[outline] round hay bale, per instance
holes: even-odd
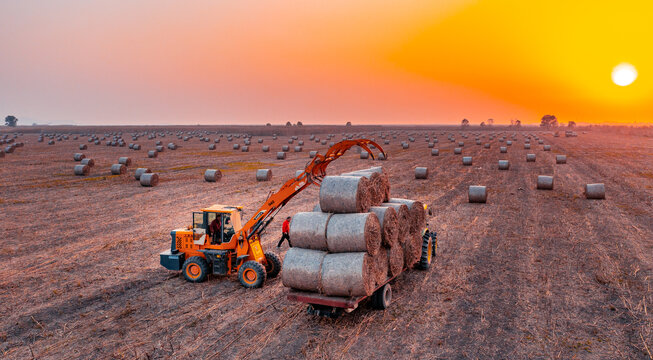
[[[368,159],[369,157],[369,153],[366,151],[361,151],[359,156],[361,160],[362,159]]]
[[[454,147],[454,154],[458,155],[461,154],[462,154],[462,149],[460,147],[456,147],[455,149]]]
[[[241,151],[242,152],[249,152],[249,146],[245,145],[246,146],[242,146]]]
[[[462,157],[462,164],[465,166],[471,166],[472,164],[472,157],[470,156],[465,156],[467,157]]]
[[[362,176],[366,177],[370,181],[369,185],[371,204],[369,205],[378,205],[384,201],[386,182],[385,184],[386,177],[384,177],[382,173],[371,171],[360,170],[354,172],[341,174],[341,176]],[[389,183],[386,185],[389,186]]]
[[[95,164],[94,160],[89,158],[84,158],[86,159],[82,159],[81,162],[82,165],[88,165],[89,167],[93,167]]]
[[[389,269],[389,265],[387,251],[386,249],[382,249],[378,254],[373,257],[374,268],[375,282],[377,287],[385,283],[388,278]]]
[[[143,173],[140,177],[140,182],[141,186],[150,187],[156,186],[159,182],[159,178],[157,173]]]
[[[500,153],[507,153],[507,147],[500,147]]]
[[[49,140],[48,143],[48,145],[54,145],[55,143],[55,141],[53,140]]]
[[[389,274],[393,277],[397,275],[403,270],[404,264],[404,258],[403,249],[402,245],[397,242],[396,244],[389,249],[386,250],[388,259],[388,266]]]
[[[405,237],[406,239],[403,244],[404,265],[408,268],[413,268],[419,261],[421,257],[422,239],[421,234],[406,234]]]
[[[407,149],[409,148],[409,144],[404,142],[402,142],[402,147],[403,149]]]
[[[354,213],[367,212],[372,203],[369,180],[363,176],[325,176],[321,184],[319,194],[319,200],[322,211],[337,213]]]
[[[309,154],[309,158],[314,158],[317,154],[319,152],[315,151],[310,151]]]
[[[137,144],[134,144],[133,149],[134,150],[139,150],[141,149],[141,145]]]
[[[468,195],[468,199],[470,203],[486,203],[487,197],[487,193],[486,186],[469,186]]]
[[[524,149],[531,149],[531,144],[529,143],[525,143],[524,145]]]
[[[81,165],[75,165],[74,170],[74,174],[80,176],[85,176],[89,174],[90,172],[90,167],[87,165],[83,165],[79,164]]]
[[[498,169],[501,170],[509,170],[510,165],[509,160],[499,160],[498,163]]]
[[[266,146],[262,146],[262,151],[265,152],[269,152],[270,150],[270,146],[268,145],[264,145]]]
[[[86,156],[82,153],[75,153],[74,156],[74,161],[80,161],[84,159],[85,157]]]
[[[322,292],[321,282],[323,261],[327,253],[323,251],[304,249],[296,247],[292,247],[287,252],[284,258],[281,275],[283,285],[294,289],[315,292]]]
[[[87,149],[87,145],[85,144],[80,144],[79,147],[80,150],[85,150]]]
[[[464,147],[464,143],[465,142],[461,141],[459,142],[458,143],[459,148],[460,147]]]
[[[312,211],[315,212],[322,212],[320,207],[319,203],[315,203],[317,204],[315,205]]]
[[[538,144],[543,144],[544,142],[544,141],[540,139],[539,141],[538,139]]]
[[[485,149],[489,149],[490,148],[490,144],[489,143],[485,143],[484,146]]]
[[[302,152],[302,146],[295,146],[294,148],[294,152]]]
[[[110,169],[112,174],[115,175],[121,175],[125,173],[126,172],[126,168],[124,164],[113,164]]]
[[[157,152],[162,152],[164,151],[164,147],[161,145],[157,145],[159,146],[155,146],[157,147],[155,148]]]
[[[426,167],[416,167],[415,170],[415,179],[428,179],[428,168]]]
[[[587,199],[605,199],[605,187],[603,183],[595,183],[591,184],[586,184],[584,190],[585,195]]]
[[[358,252],[366,252],[373,256],[379,253],[381,242],[381,227],[377,216],[373,213],[354,213],[350,214],[333,214],[328,221],[326,233],[326,240],[329,253]],[[314,212],[306,214],[319,214]]]
[[[240,148],[240,144],[236,143],[234,145],[233,143],[232,149],[234,150],[238,150]]]
[[[378,160],[382,160],[380,161],[386,160],[386,156],[382,153],[379,153],[376,158]]]
[[[439,149],[432,149],[431,152],[431,156],[439,156]]]
[[[382,245],[388,248],[398,243],[398,220],[396,211],[393,207],[383,206],[374,206],[370,208],[370,212],[374,213],[377,217],[379,221],[381,228],[381,235]]]
[[[267,181],[271,180],[272,176],[272,173],[270,169],[258,169],[256,172],[256,180],[259,181]]]
[[[553,188],[553,176],[538,175],[537,180],[537,189],[552,190]]]
[[[544,151],[550,151],[551,149],[551,145],[544,145],[543,148]]]
[[[391,198],[388,202],[393,203],[405,204],[408,208],[410,215],[409,219],[410,225],[409,230],[411,234],[419,233],[421,237],[421,231],[425,228],[426,224],[426,216],[424,206],[420,201],[398,198]]]
[[[148,173],[152,173],[151,169],[147,168],[137,168],[134,174],[134,178],[137,180],[140,180],[142,174]]]
[[[127,157],[120,157],[118,163],[128,167],[129,166],[130,166],[132,162],[131,158]]]
[[[367,253],[361,252],[356,253],[347,253],[327,254],[324,258],[322,265],[322,270],[321,283],[324,294],[332,296],[370,296],[374,290],[376,279],[374,275],[374,266],[373,259]]]
[[[158,152],[155,150],[151,150],[149,151],[148,152],[148,158],[156,158],[158,156]]]
[[[170,143],[166,146],[171,150],[175,150],[177,149],[177,145],[173,143]]]
[[[277,152],[277,156],[276,156],[278,160],[284,160],[286,157],[286,153],[284,152]]]
[[[213,143],[214,144],[209,144],[208,149],[210,150],[214,150],[216,149],[216,145]]]
[[[508,140],[507,142],[506,140],[506,145],[509,146],[513,145],[512,144],[512,141]]]
[[[381,206],[390,207],[394,208],[396,213],[397,221],[397,240],[401,245],[405,240],[404,234],[408,234],[410,232],[411,224],[411,214],[410,210],[406,204],[394,203],[386,202],[381,204]]]
[[[530,153],[526,155],[526,161],[529,162],[535,162],[536,160],[536,155],[534,153]]]
[[[204,178],[206,182],[218,182],[221,180],[222,174],[220,170],[218,169],[207,169],[204,174]]]
[[[282,147],[282,151],[284,152],[288,152],[289,150],[289,146],[287,145],[283,145]]]
[[[294,247],[316,250],[328,251],[327,236],[327,227],[332,214],[320,212],[301,212],[295,214],[291,220],[289,234]]]
[[[566,164],[567,157],[565,156],[567,155],[556,155],[556,164]]]
[[[428,144],[428,148],[434,148],[435,144],[436,143],[430,142]]]

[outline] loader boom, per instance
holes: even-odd
[[[353,146],[360,146],[363,150],[368,152],[374,160],[374,155],[367,145],[371,145],[380,150],[383,155],[387,157],[386,153],[383,150],[378,144],[371,140],[365,139],[358,139],[356,140],[345,140],[337,143],[330,147],[324,155],[318,154],[308,163],[303,173],[294,178],[290,179],[275,193],[271,193],[265,202],[258,210],[253,217],[244,224],[241,230],[243,236],[248,239],[259,236],[274,218],[277,212],[281,210],[293,197],[310,185],[316,183],[319,185],[326,174],[326,169],[329,163],[337,159]]]

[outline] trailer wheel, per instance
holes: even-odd
[[[387,283],[377,290],[375,292],[372,297],[373,307],[376,309],[381,310],[386,309],[390,305],[392,298],[392,291],[391,287],[389,283]]]
[[[433,256],[435,253],[434,246],[437,246],[433,239],[428,231],[423,235],[423,241],[420,261],[417,265],[417,268],[421,270],[428,270],[430,266]]]
[[[197,283],[205,281],[207,277],[208,271],[208,265],[205,259],[199,256],[193,256],[185,261],[182,268],[184,277],[187,281]]]
[[[265,253],[266,260],[267,264],[265,267],[266,273],[268,278],[274,278],[280,273],[282,265],[280,258],[276,254],[267,252],[269,253]]]
[[[251,260],[244,263],[240,268],[238,272],[238,277],[241,284],[243,286],[246,288],[261,288],[266,278],[266,272],[264,266],[256,261]]]

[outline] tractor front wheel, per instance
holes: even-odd
[[[266,278],[266,272],[264,266],[258,262],[250,260],[244,263],[240,268],[238,272],[238,278],[241,284],[246,288],[261,288]]]
[[[273,253],[265,253],[266,260],[267,264],[265,267],[266,273],[268,278],[274,278],[280,273],[282,265],[281,261],[278,255],[277,255]]]
[[[205,259],[199,256],[193,256],[186,260],[183,265],[182,269],[184,277],[187,281],[197,283],[205,281],[207,277],[208,271],[208,265]]]

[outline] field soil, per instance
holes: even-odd
[[[307,133],[299,135],[306,143],[301,153],[289,152],[286,161],[275,158],[289,137],[254,136],[248,153],[231,149],[242,138],[222,139],[214,152],[196,138],[185,141],[172,137],[132,140],[125,129],[124,141],[142,144],[142,151],[87,143],[87,137],[40,144],[34,132],[16,138],[26,145],[0,159],[0,357],[7,359],[85,359],[89,358],[168,359],[377,359],[526,358],[649,359],[653,350],[653,329],[651,279],[653,273],[653,141],[650,136],[591,131],[567,138],[537,132],[552,151],[531,140],[532,150],[524,150],[524,135],[536,131],[520,131],[505,155],[500,153],[498,138],[488,142],[489,131],[481,131],[491,148],[475,145],[473,129],[465,140],[458,129],[393,129],[399,134],[385,148],[388,160],[362,160],[353,150],[329,166],[330,175],[382,164],[390,176],[392,197],[416,198],[429,206],[428,224],[438,233],[438,254],[429,271],[409,270],[393,282],[393,304],[385,311],[374,310],[367,304],[334,320],[308,315],[305,305],[288,301],[280,277],[268,280],[262,289],[246,290],[234,276],[211,276],[205,283],[193,284],[159,265],[159,253],[170,247],[170,230],[191,224],[191,212],[217,203],[243,206],[246,220],[275,191],[309,161],[308,151],[328,148],[309,140]],[[277,250],[282,218],[315,206],[319,189],[314,185],[291,200],[263,236],[262,247],[283,257],[288,245]],[[136,167],[149,167],[161,177],[158,187],[143,188],[132,176]],[[81,151],[96,162],[89,176],[74,176],[73,154]],[[467,195],[469,185],[486,185],[489,191],[487,204],[468,204]],[[587,200],[582,192],[585,183],[605,183],[606,200]],[[146,157],[156,140],[180,144],[176,151],[166,150],[153,159]],[[134,160],[125,175],[112,176],[109,169],[123,155]],[[536,175],[554,175],[554,190],[536,190]],[[440,156],[431,156],[423,133],[438,135]],[[224,177],[217,184],[203,181],[206,168],[221,168]],[[452,152],[458,141],[464,141],[463,156],[473,156],[473,166],[463,166],[461,156]],[[272,168],[272,181],[257,182],[254,174],[258,168]],[[429,179],[415,180],[414,167],[429,167]],[[511,160],[510,171],[498,171],[499,159]],[[567,154],[567,164],[555,165],[555,154]],[[399,142],[408,140],[409,132],[415,139],[406,151]],[[536,153],[536,162],[526,162],[526,153]],[[448,132],[456,135],[456,143],[446,140]],[[270,153],[262,153],[261,145],[271,145]],[[337,130],[335,140],[341,139],[344,127]],[[77,149],[84,142],[89,150]]]

